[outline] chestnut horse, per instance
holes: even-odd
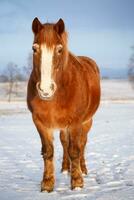
[[[46,191],[50,192],[53,190],[55,181],[53,157],[54,153],[53,138],[53,132],[56,128],[60,130],[60,137],[63,148],[63,153],[62,172],[66,171],[70,171],[71,177],[71,189],[82,188],[83,186],[83,178],[82,173],[87,175],[87,170],[84,157],[84,151],[87,139],[87,134],[92,124],[92,118],[98,107],[100,100],[100,77],[98,68],[95,62],[91,59],[87,57],[74,55],[68,51],[67,42],[67,35],[65,28],[64,22],[61,18],[57,23],[53,24],[49,23],[43,24],[36,17],[32,24],[32,29],[34,34],[33,51],[33,66],[28,85],[27,101],[28,107],[32,114],[33,121],[40,135],[42,146],[42,153],[44,161],[44,170],[43,179],[41,183],[41,191]]]

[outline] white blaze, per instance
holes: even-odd
[[[47,45],[42,45],[41,50],[42,54],[41,52],[41,78],[40,89],[44,91],[42,92],[45,92],[51,94],[52,92],[51,88],[52,80],[51,73],[52,75],[52,65],[53,53],[53,49],[49,49],[45,46]]]

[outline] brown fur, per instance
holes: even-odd
[[[79,187],[83,187],[83,183],[82,172],[87,174],[84,156],[84,151],[87,139],[87,135],[92,123],[92,118],[99,105],[100,99],[100,79],[98,67],[92,59],[86,57],[80,56],[77,57],[68,51],[67,46],[67,35],[65,31],[64,23],[61,19],[55,24],[46,24],[42,25],[36,17],[33,23],[32,28],[35,35],[34,42],[40,44],[45,43],[49,49],[50,48],[59,44],[63,44],[63,50],[61,55],[58,58],[55,51],[53,61],[53,67],[52,76],[57,86],[57,90],[51,100],[41,100],[37,92],[36,85],[39,80],[40,82],[40,59],[41,53],[39,49],[39,52],[33,56],[33,69],[29,81],[28,86],[27,101],[28,107],[32,114],[33,120],[38,131],[39,132],[42,144],[42,152],[44,160],[44,173],[41,186],[41,190],[52,191],[54,186],[54,171],[53,156],[54,152],[53,143],[53,138],[52,134],[54,129],[60,129],[60,137],[64,152],[63,155],[62,171],[66,170],[71,171],[71,188]],[[71,162],[71,168],[69,167]]]

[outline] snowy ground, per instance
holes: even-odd
[[[102,98],[102,100],[122,101],[134,101],[134,89],[133,91],[129,81],[127,79],[125,80],[120,80],[116,79],[110,80],[112,79],[104,80],[106,79],[102,80],[101,81]]]
[[[62,148],[59,139],[59,133],[55,131],[55,164],[56,182],[54,192],[49,194],[40,192],[40,182],[42,177],[43,167],[43,162],[40,153],[40,139],[31,119],[31,115],[27,110],[25,102],[26,84],[20,83],[19,96],[12,99],[15,102],[7,103],[7,96],[4,94],[5,90],[5,84],[0,84],[0,200],[58,200],[63,199],[74,200],[129,200],[134,199],[134,92],[127,80],[104,80],[101,81],[102,93],[102,102],[99,109],[94,118],[94,123],[89,136],[86,151],[86,159],[89,172],[88,176],[84,178],[85,182],[84,188],[80,191],[70,191],[70,177],[60,173],[62,156]]]
[[[127,200],[134,199],[134,102],[117,103],[109,101],[102,103],[94,119],[93,127],[89,135],[86,151],[86,158],[89,171],[88,176],[84,178],[85,182],[85,187],[80,191],[70,191],[70,177],[62,174],[60,172],[62,156],[62,148],[59,139],[59,133],[55,131],[55,160],[56,182],[54,192],[50,193],[40,193],[40,181],[42,177],[43,163],[40,153],[40,140],[36,130],[32,122],[30,113],[26,111],[25,104],[11,104],[11,107],[6,104],[0,104],[1,111],[0,112],[0,200],[56,200],[64,199],[75,200],[79,199],[84,200]]]

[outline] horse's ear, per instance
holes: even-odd
[[[34,19],[32,23],[32,29],[34,33],[35,34],[36,34],[41,30],[43,26],[37,17],[35,18]]]
[[[60,35],[64,32],[65,28],[64,21],[62,19],[58,19],[60,20],[54,25],[54,28],[59,35]]]

